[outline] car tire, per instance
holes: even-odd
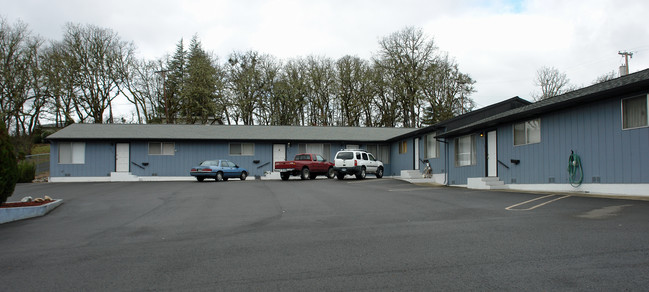
[[[196,177],[197,181],[199,182],[203,182],[204,181],[204,177]]]
[[[242,172],[240,176],[240,180],[246,180],[247,176],[247,174],[244,170],[244,172]]]
[[[336,174],[332,167],[330,167],[327,172],[327,178],[329,179],[333,179],[336,175]]]
[[[366,176],[366,170],[363,166],[363,169],[362,167],[360,173],[356,175],[356,178],[359,180],[364,179]]]
[[[285,181],[289,180],[290,174],[285,172],[284,172],[280,174],[281,179],[284,181]]]
[[[215,180],[218,182],[224,181],[223,173],[222,172],[218,172],[216,175]]]
[[[383,168],[381,167],[380,166],[377,170],[376,175],[375,173],[376,177],[377,178],[382,178],[383,176]]]
[[[310,178],[310,170],[306,167],[302,169],[301,174],[301,178],[302,180],[306,180]]]

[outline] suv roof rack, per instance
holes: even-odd
[[[362,151],[367,152],[367,150],[363,149],[350,149],[344,148],[346,149],[341,149],[338,151]]]

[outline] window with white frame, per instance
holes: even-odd
[[[175,143],[173,142],[149,142],[149,146],[148,153],[150,155],[175,155]]]
[[[232,156],[253,156],[254,154],[254,143],[230,143],[229,146],[229,154]]]
[[[439,143],[436,139],[436,133],[432,133],[425,136],[425,158],[438,158],[439,156]]]
[[[368,144],[367,147],[367,152],[372,153],[376,159],[384,163],[385,164],[389,164],[390,162],[390,149],[389,145],[373,144]]]
[[[85,164],[85,142],[60,142],[58,149],[59,150],[58,161],[59,164]]]
[[[318,154],[322,155],[323,158],[329,161],[330,159],[331,148],[330,144],[316,143],[300,143],[298,146],[298,151],[301,153],[311,153]]]
[[[467,135],[455,139],[454,143],[455,147],[455,166],[463,166],[476,165],[476,142],[475,135]]]
[[[514,146],[523,145],[537,143],[541,143],[541,124],[540,119],[536,119],[514,124]]]
[[[622,99],[622,119],[623,129],[631,129],[635,128],[646,127],[649,125],[648,114],[648,108],[647,95],[643,95],[634,97]]]

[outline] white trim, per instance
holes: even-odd
[[[620,100],[621,120],[621,127],[623,131],[637,129],[645,128],[649,127],[649,94],[644,95],[646,103],[647,120],[647,124],[643,126],[636,127],[624,128],[624,117],[625,119],[624,110],[624,100],[643,97],[642,96],[642,95],[627,97],[628,98],[623,98]]]

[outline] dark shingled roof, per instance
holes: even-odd
[[[358,127],[313,127],[291,126],[254,126],[232,125],[190,125],[168,124],[73,124],[47,137],[48,140],[214,140],[261,141],[347,141],[370,142],[381,142],[417,130],[413,128],[380,128]]]
[[[649,68],[635,73],[573,91],[551,98],[504,112],[449,131],[438,136],[439,137],[452,137],[471,133],[477,130],[495,126],[501,124],[535,117],[541,114],[600,100],[612,97],[620,97],[631,94],[634,94],[644,90],[649,92]]]

